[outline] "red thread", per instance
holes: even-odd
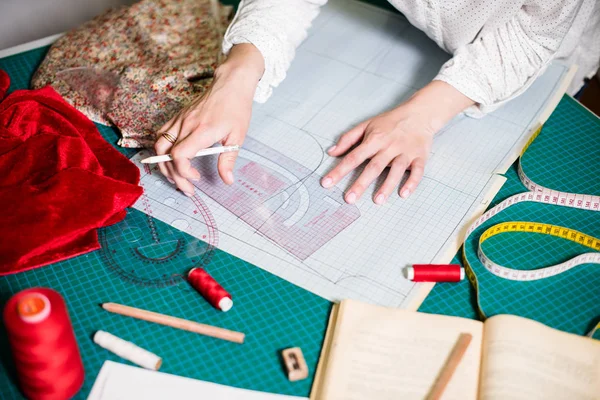
[[[407,270],[408,278],[409,279],[415,282],[460,282],[464,277],[464,269],[459,265],[445,265],[423,264],[415,264]]]
[[[200,268],[193,268],[188,274],[188,280],[193,287],[214,307],[223,311],[227,311],[232,307],[233,303],[231,299],[231,295],[213,278],[205,271]]]
[[[24,395],[30,399],[70,399],[79,391],[84,381],[84,371],[83,364],[64,300],[58,292],[47,288],[34,288],[19,292],[10,299],[4,308],[4,320],[13,354],[19,381]]]

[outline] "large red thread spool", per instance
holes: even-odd
[[[64,300],[58,292],[47,288],[32,288],[20,292],[10,298],[4,309],[4,320],[13,354],[19,381],[23,393],[28,399],[51,400],[70,399],[79,391],[84,381],[84,371],[83,364]]]
[[[415,282],[458,282],[464,279],[465,275],[464,269],[459,265],[452,264],[448,265],[422,264],[415,264],[411,267],[406,267],[406,278]]]
[[[213,278],[205,271],[200,268],[193,268],[188,274],[188,281],[212,306],[225,312],[231,309],[233,305],[233,302],[230,294]]]

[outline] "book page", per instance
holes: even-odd
[[[469,400],[477,397],[482,334],[482,322],[453,317],[432,315],[370,305],[350,300],[344,300],[341,305],[328,360],[321,384],[315,386],[321,393],[312,393],[310,397],[325,400],[401,399],[405,400],[425,398],[439,374],[456,342],[460,333],[472,333],[473,340],[449,383],[442,398],[447,400],[452,399]]]
[[[597,399],[600,394],[600,341],[555,330],[537,322],[516,316],[499,315],[485,322],[484,335],[481,388],[480,396],[482,400],[502,400],[506,399],[525,400],[539,399],[550,400],[554,399],[585,400]]]

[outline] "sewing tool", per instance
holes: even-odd
[[[2,290],[6,293],[10,288],[23,287],[29,283],[33,275],[45,286],[64,288],[72,293],[78,293],[77,303],[81,305],[80,312],[74,315],[73,303],[69,302],[71,317],[75,327],[89,325],[108,330],[147,348],[159,352],[158,348],[149,347],[153,339],[135,336],[127,337],[124,332],[114,331],[102,323],[108,316],[94,311],[90,306],[100,298],[116,300],[123,291],[130,300],[120,302],[126,304],[132,304],[138,307],[168,313],[202,322],[201,317],[191,317],[198,306],[190,297],[195,294],[190,290],[175,290],[180,288],[157,289],[153,285],[144,290],[142,278],[149,277],[159,279],[165,274],[165,279],[174,279],[176,284],[182,285],[180,275],[185,276],[191,267],[192,260],[186,257],[188,246],[195,243],[195,239],[187,235],[180,241],[181,252],[171,260],[159,264],[157,259],[164,254],[156,252],[156,262],[151,264],[141,258],[134,250],[152,239],[150,227],[145,223],[145,214],[130,209],[125,223],[116,224],[102,231],[108,234],[113,249],[117,251],[113,259],[126,273],[135,268],[139,281],[134,284],[124,280],[111,269],[101,253],[105,248],[92,253],[88,256],[80,257],[35,271],[3,277]],[[243,304],[249,315],[259,315],[268,312],[274,323],[265,325],[262,320],[255,323],[251,334],[266,337],[276,335],[280,341],[291,343],[302,343],[303,350],[320,346],[322,326],[314,321],[325,320],[329,309],[325,300],[277,278],[273,275],[264,273],[262,269],[252,266],[237,258],[217,251],[222,257],[215,260],[219,267],[227,269],[231,274],[231,278],[240,288],[249,287],[243,298],[252,299],[256,288],[275,288],[270,296],[266,293],[258,298],[262,301],[253,301]],[[3,65],[18,79],[12,89],[18,89],[29,83],[32,74],[46,52],[45,48],[4,59]],[[252,361],[255,368],[248,369],[235,383],[241,387],[254,387],[258,385],[272,391],[282,391],[290,385],[283,380],[270,380],[260,371],[269,366],[269,356]],[[206,352],[189,352],[187,357],[164,360],[173,368],[187,376],[193,376],[195,366],[202,362],[216,365],[222,358],[222,353],[207,348]],[[439,310],[440,304],[447,305],[458,313],[466,315],[467,311],[459,307],[461,297],[456,289],[442,296],[432,296],[428,305],[429,310]],[[579,129],[588,131],[595,128],[595,124],[583,123],[576,114],[570,114],[564,123],[577,128],[571,130],[565,125],[560,127],[564,135],[568,134],[576,138],[580,136]],[[552,307],[545,307],[547,293],[541,291],[532,302],[531,315],[537,319],[540,315],[548,316],[556,310]],[[494,299],[488,302],[491,312],[504,300],[495,294],[505,281],[498,279],[483,287]],[[189,349],[189,341],[181,340],[185,336],[192,336],[184,331],[173,331],[171,346],[182,354]],[[584,324],[581,317],[586,318],[585,312],[569,314],[569,319],[565,320],[563,326],[565,330],[576,331],[578,326]],[[0,381],[0,396],[10,398],[16,391],[8,373]],[[156,220],[158,234],[162,242],[168,242],[172,232],[178,232],[173,228]],[[237,290],[229,284],[229,277],[222,281],[213,271],[212,266],[198,260],[194,265],[203,266],[218,279],[223,286],[238,296]],[[581,152],[576,147],[577,140],[573,139],[568,147],[556,146],[556,153],[566,153],[573,156],[579,156]],[[588,308],[586,302],[580,302],[577,291],[578,285],[574,280],[565,285],[565,290],[573,287],[574,300],[584,308]],[[100,132],[112,143],[119,139],[110,128],[102,127]],[[89,357],[86,365],[90,365],[90,371],[97,367],[98,358]],[[168,302],[178,303],[178,311],[161,307]],[[513,299],[507,296],[501,306],[510,310]],[[168,255],[170,250],[167,243],[155,248]],[[221,326],[243,331],[245,329],[222,321]],[[562,175],[567,179],[572,178],[573,169],[567,168]],[[290,319],[289,304],[297,305],[297,311]],[[128,156],[132,156],[137,149],[120,149]],[[511,194],[518,185],[511,181],[512,185],[505,185]],[[290,390],[296,394],[303,394],[303,389]],[[302,329],[289,329],[292,323],[296,324]],[[101,285],[88,285],[94,281],[103,281]],[[223,373],[227,373],[228,365],[222,365]],[[564,97],[568,102],[575,103],[570,97]],[[223,231],[227,231],[225,224],[221,221]],[[87,347],[96,346],[88,340]],[[153,256],[154,252],[146,252],[146,256]],[[124,235],[127,239],[140,238],[136,241],[123,239]],[[91,261],[95,264],[95,268],[89,268]],[[221,318],[230,318],[232,315],[222,315]],[[197,196],[209,201],[208,196]],[[143,275],[150,270],[154,275]],[[287,270],[294,268],[285,263]],[[587,274],[583,274],[585,280],[589,279]],[[240,306],[237,296],[236,307]],[[478,274],[488,274],[482,270]],[[546,81],[543,86],[550,86]],[[592,285],[598,280],[591,280]],[[213,325],[220,324],[214,320]],[[80,347],[83,354],[85,348]]]
[[[229,293],[211,276],[204,270],[200,268],[192,268],[188,274],[188,280],[193,287],[214,307],[224,312],[228,311],[233,307],[233,302]]]
[[[235,151],[239,151],[240,147],[239,145],[232,145],[230,146],[219,146],[201,150],[196,153],[194,157],[198,157],[217,154]],[[144,164],[156,163],[172,161],[173,159],[170,154],[165,154],[167,155],[154,156],[146,158],[140,161]]]
[[[406,278],[414,282],[458,282],[464,279],[465,275],[464,269],[459,265],[446,265],[424,264],[415,264],[405,269]]]
[[[495,225],[487,229],[480,237],[477,252],[478,258],[487,270],[498,277],[519,281],[528,281],[542,279],[560,274],[579,265],[590,263],[600,263],[600,238],[596,238],[577,231],[564,227],[541,223],[517,221],[510,221]],[[559,264],[525,270],[518,270],[499,265],[490,259],[483,250],[483,243],[492,236],[507,232],[528,232],[554,236],[573,241],[596,251],[581,254]],[[518,174],[521,181],[529,191],[511,196],[483,214],[468,228],[463,242],[479,227],[497,214],[516,204],[528,201],[593,211],[600,211],[600,196],[574,193],[563,192],[549,189],[537,184],[526,175],[520,161],[518,165]],[[462,257],[467,277],[475,289],[477,310],[480,317],[483,321],[486,317],[480,301],[479,284],[473,268],[467,259],[464,242],[462,248]],[[521,152],[521,157],[542,130],[541,124],[535,131]]]
[[[151,370],[158,370],[162,364],[162,358],[130,342],[124,340],[107,332],[99,330],[95,333],[93,339],[95,343],[119,356],[144,368]]]
[[[436,380],[426,400],[438,400],[442,395],[448,383],[452,377],[459,364],[468,348],[469,345],[472,339],[472,335],[467,333],[461,333],[446,362]]]
[[[13,355],[21,388],[25,397],[32,399],[63,399],[72,398],[80,389],[84,380],[84,371],[83,364],[64,300],[58,292],[47,288],[34,288],[21,291],[9,299],[4,310],[4,321]]]
[[[293,348],[289,348],[282,351],[282,356],[283,362],[287,372],[288,378],[291,381],[296,381],[304,379],[308,377],[308,367],[302,352],[298,346]]]
[[[110,312],[142,320],[159,324],[208,336],[237,343],[244,343],[244,333],[229,330],[166,315],[123,305],[114,303],[105,303],[101,306],[106,310]]]

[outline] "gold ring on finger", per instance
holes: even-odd
[[[177,138],[170,134],[171,133],[166,132],[162,134],[161,137],[163,137],[169,142],[173,144],[176,142]]]

